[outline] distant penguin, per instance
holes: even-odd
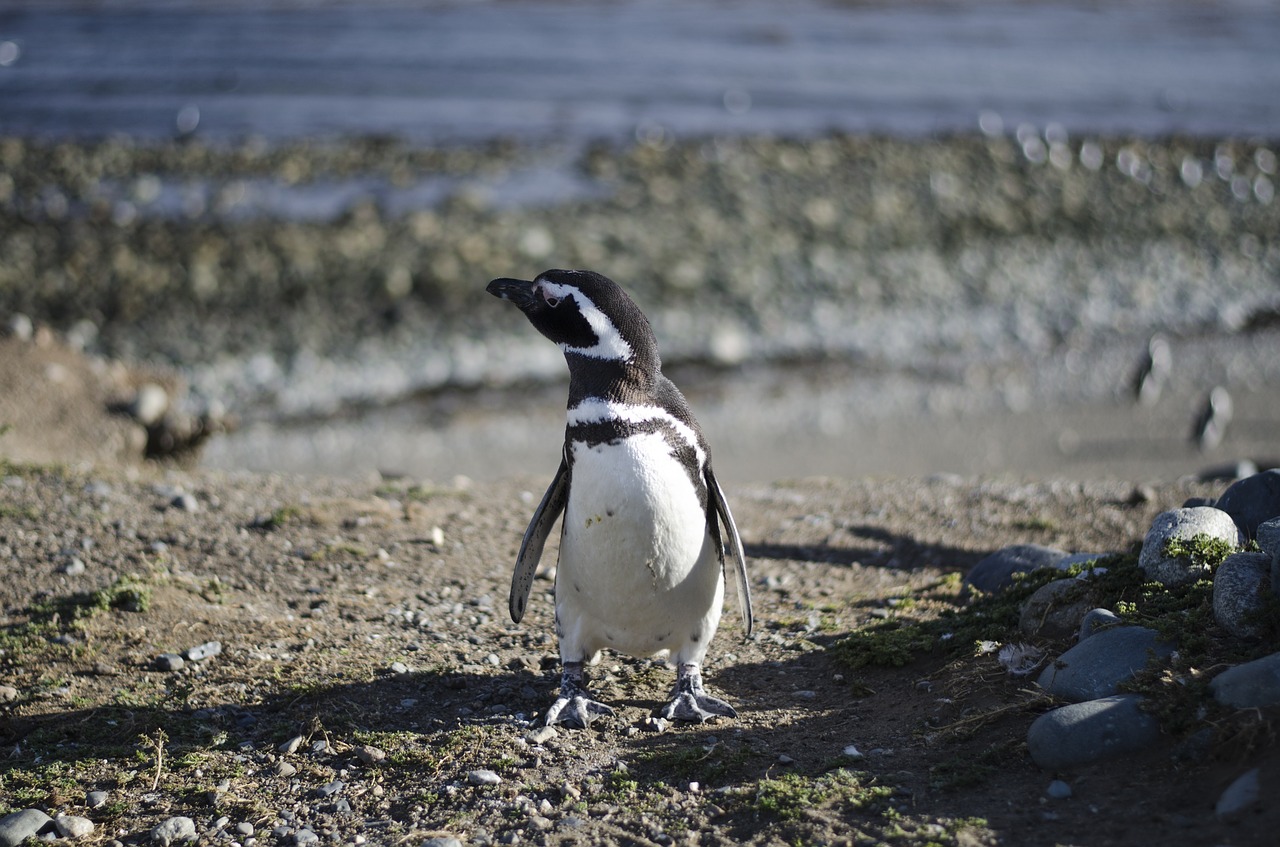
[[[1154,405],[1160,398],[1171,371],[1172,359],[1172,350],[1167,340],[1162,335],[1157,333],[1150,338],[1141,363],[1133,381],[1133,391],[1135,399],[1144,406]]]
[[[1192,434],[1192,439],[1202,451],[1208,451],[1218,448],[1225,436],[1226,430],[1233,417],[1233,407],[1231,397],[1227,389],[1221,386],[1216,386],[1210,392],[1196,418]]]
[[[640,657],[667,653],[678,670],[674,692],[660,714],[667,719],[701,722],[713,716],[737,717],[733,707],[705,691],[699,670],[720,621],[727,547],[747,636],[753,623],[744,552],[730,509],[712,470],[709,448],[683,394],[663,375],[655,338],[646,317],[618,284],[597,273],[579,270],[548,270],[533,280],[495,279],[486,291],[517,305],[538,331],[562,348],[570,374],[566,434],[559,468],[532,518],[516,560],[509,603],[512,619],[518,623],[525,613],[535,571],[549,533],[563,512],[559,560],[555,581],[556,624],[563,670],[559,695],[547,712],[545,723],[585,727],[597,716],[614,714],[612,708],[591,698],[584,673],[584,663],[595,662],[604,648]]]

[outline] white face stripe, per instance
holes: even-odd
[[[637,425],[649,421],[659,421],[670,426],[695,453],[699,468],[705,467],[706,456],[699,444],[697,436],[690,427],[660,407],[623,404],[590,397],[568,411],[567,417],[569,426],[598,423],[608,420],[620,420]]]
[[[563,343],[559,344],[562,350],[593,358],[620,361],[627,361],[633,356],[633,350],[610,319],[579,289],[574,286],[539,280],[538,283],[548,296],[562,299],[573,296],[579,310],[599,340],[596,344],[588,348],[567,346]]]

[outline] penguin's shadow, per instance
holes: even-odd
[[[849,567],[854,565],[889,568],[895,570],[918,570],[924,568],[941,568],[965,572],[990,552],[966,549],[949,545],[923,543],[907,535],[891,532],[880,527],[862,524],[845,526],[842,531],[851,539],[848,544],[809,544],[743,543],[748,558],[772,560],[813,562]]]

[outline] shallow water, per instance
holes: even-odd
[[[1280,14],[1271,2],[1158,0],[1131,3],[1019,2],[862,3],[671,0],[606,2],[261,3],[130,0],[102,3],[10,1],[0,13],[0,134],[93,137],[116,133],[151,139],[192,132],[209,139],[392,135],[425,142],[472,142],[501,136],[530,141],[727,133],[805,135],[837,130],[913,135],[983,128],[1010,132],[1019,124],[1059,123],[1073,133],[1280,135]]]

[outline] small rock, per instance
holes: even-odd
[[[1194,507],[1167,511],[1157,516],[1145,537],[1139,557],[1139,565],[1149,576],[1165,585],[1181,585],[1206,575],[1208,570],[1186,559],[1169,555],[1166,550],[1171,540],[1188,541],[1200,535],[1226,541],[1235,547],[1239,542],[1239,532],[1229,514],[1213,507]]]
[[[1133,677],[1136,672],[1146,667],[1152,655],[1164,659],[1172,654],[1174,645],[1159,640],[1157,631],[1144,627],[1126,626],[1105,630],[1071,648],[1043,670],[1038,680],[1039,686],[1054,695],[1074,702],[1089,701],[1115,694],[1120,683]]]
[[[865,758],[865,755],[856,746],[851,744],[844,747],[842,751],[843,756],[848,758],[857,760]]]
[[[23,809],[0,818],[0,847],[15,847],[30,838],[36,837],[51,821],[48,815],[37,809]]]
[[[463,847],[463,843],[458,838],[451,836],[438,836],[425,840],[420,847]]]
[[[1142,751],[1160,738],[1159,724],[1154,717],[1141,709],[1142,696],[1128,694],[1112,696],[1064,706],[1042,715],[1032,723],[1027,736],[1028,748],[1034,762],[1043,769],[1053,771]]]
[[[186,663],[182,656],[172,653],[167,653],[157,656],[154,662],[155,669],[165,672],[175,672],[180,670],[184,667]]]
[[[993,593],[1011,585],[1015,573],[1028,572],[1047,567],[1054,567],[1068,555],[1065,551],[1034,544],[1022,544],[1007,547],[997,551],[977,563],[965,577],[964,582],[971,587],[986,593]]]
[[[1219,567],[1214,577],[1212,599],[1215,619],[1225,629],[1238,638],[1252,640],[1260,638],[1264,630],[1256,618],[1266,607],[1271,591],[1271,561],[1264,553],[1238,552],[1228,556]]]
[[[375,764],[386,759],[387,755],[385,751],[377,747],[370,745],[363,745],[355,749],[355,752],[358,759],[365,764]]]
[[[1082,641],[1105,629],[1117,626],[1123,623],[1122,619],[1109,609],[1097,608],[1088,612],[1081,621],[1078,640]]]
[[[199,661],[219,655],[222,650],[222,646],[220,642],[216,641],[212,641],[190,648],[184,652],[185,658],[190,661]]]
[[[1046,794],[1052,799],[1065,799],[1070,798],[1073,794],[1073,790],[1069,784],[1062,780],[1053,780],[1046,789]]]
[[[555,727],[551,726],[543,726],[533,730],[528,734],[527,739],[530,743],[537,745],[544,744],[559,734]]]
[[[195,840],[197,836],[195,824],[191,818],[183,816],[176,816],[170,818],[152,829],[150,836],[152,841],[164,847],[176,843]]]
[[[24,342],[28,342],[32,339],[35,329],[33,322],[30,317],[23,313],[15,312],[10,317],[7,326],[8,332],[15,338]]]
[[[101,790],[87,792],[86,799],[86,805],[91,809],[99,809],[105,806],[109,802],[110,798],[109,792]]]
[[[74,839],[86,837],[92,834],[95,829],[94,823],[89,819],[81,816],[63,815],[58,815],[54,820],[57,831],[63,838]]]
[[[808,701],[815,700],[817,696],[816,692],[812,690],[798,690],[792,693],[796,699]]]
[[[86,566],[82,559],[72,557],[63,564],[60,570],[64,574],[70,576],[78,576],[84,574],[86,570]]]
[[[287,754],[291,754],[297,751],[304,742],[303,736],[296,736],[279,745],[278,749],[282,752]]]
[[[780,754],[777,760],[778,764],[785,766],[789,766],[794,764],[795,760],[791,757],[785,754]]]
[[[293,843],[297,845],[310,844],[317,843],[320,839],[311,829],[303,828],[293,834]]]
[[[15,687],[7,685],[0,685],[0,702],[11,702],[17,700],[19,696],[19,692]]]
[[[1280,517],[1267,520],[1258,526],[1255,539],[1262,551],[1274,560],[1280,557]]]
[[[1254,768],[1247,771],[1235,780],[1223,792],[1215,805],[1215,815],[1221,819],[1229,818],[1238,815],[1258,803],[1260,796],[1260,789],[1259,768]]]
[[[290,763],[282,761],[276,764],[275,771],[278,776],[285,778],[291,777],[297,773],[296,767]]]
[[[401,675],[409,673],[410,669],[406,664],[396,661],[390,665],[389,669],[392,674]]]
[[[171,507],[187,512],[192,513],[199,511],[199,504],[196,498],[192,495],[188,493],[181,493],[172,499],[170,503]]]
[[[1230,668],[1211,680],[1210,689],[1219,702],[1238,709],[1267,708],[1280,705],[1280,653],[1274,653],[1265,657]]]
[[[251,836],[256,832],[253,824],[247,821],[243,821],[236,824],[235,830],[238,835],[246,837]]]
[[[317,787],[314,791],[315,796],[323,798],[330,797],[339,792],[345,787],[345,783],[341,780],[334,780],[324,785]]]
[[[641,727],[646,730],[657,733],[665,731],[669,724],[665,718],[652,716],[648,716],[641,721]]]
[[[1240,480],[1228,487],[1217,502],[1217,508],[1229,515],[1245,538],[1254,539],[1260,525],[1271,518],[1280,517],[1280,468],[1274,468]]]
[[[168,410],[170,401],[168,394],[165,388],[155,383],[146,383],[139,387],[132,402],[129,406],[128,411],[137,421],[145,426],[151,426],[159,422]]]
[[[470,785],[477,786],[489,786],[501,784],[503,780],[496,772],[486,769],[479,769],[468,772],[467,776],[467,780]]]

